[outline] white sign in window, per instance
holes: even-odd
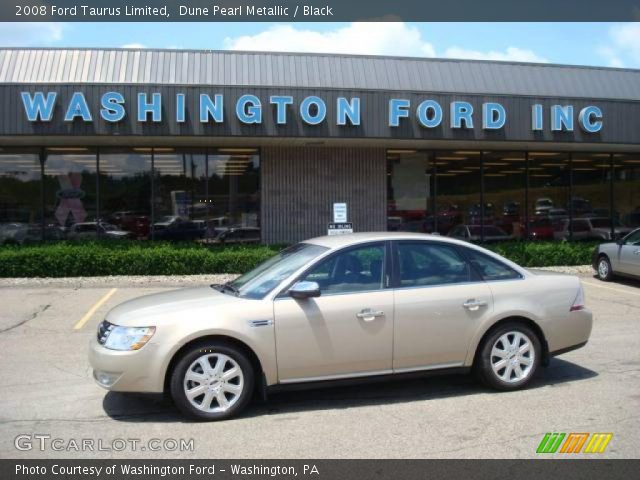
[[[347,222],[347,203],[333,203],[333,223],[343,223]]]

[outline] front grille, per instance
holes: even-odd
[[[97,338],[98,342],[102,345],[105,343],[109,333],[112,329],[113,327],[114,326],[107,321],[105,320],[99,324],[97,334]]]

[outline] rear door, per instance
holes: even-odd
[[[426,369],[462,366],[471,340],[478,326],[492,312],[493,304],[492,294],[486,283],[479,278],[477,273],[461,253],[458,247],[443,243],[419,241],[396,241],[394,245],[394,294],[395,312],[393,369],[397,372]]]

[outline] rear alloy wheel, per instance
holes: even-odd
[[[247,404],[251,397],[254,384],[254,374],[251,363],[243,352],[230,345],[221,344],[195,347],[186,353],[179,361],[174,369],[171,379],[171,394],[176,405],[183,413],[191,417],[204,420],[220,420],[232,417],[241,411]]]
[[[597,275],[600,280],[605,281],[609,281],[612,279],[613,275],[611,264],[608,258],[603,255],[598,259],[597,270]]]
[[[499,327],[486,338],[481,347],[480,355],[476,367],[481,380],[487,385],[500,390],[515,390],[523,387],[530,382],[540,362],[541,350],[540,341],[535,333],[528,326],[518,323],[509,323]]]

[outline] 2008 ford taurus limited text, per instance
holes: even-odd
[[[527,270],[485,249],[449,238],[411,233],[369,233],[316,238],[291,246],[231,283],[144,296],[121,304],[108,313],[90,347],[90,359],[97,383],[113,391],[169,393],[180,410],[191,417],[214,420],[231,417],[241,411],[254,395],[285,384],[304,383],[313,386],[319,382],[444,369],[473,370],[484,383],[499,390],[514,390],[528,385],[539,366],[547,364],[549,357],[586,345],[592,328],[592,314],[585,306],[582,286],[575,276]]]

